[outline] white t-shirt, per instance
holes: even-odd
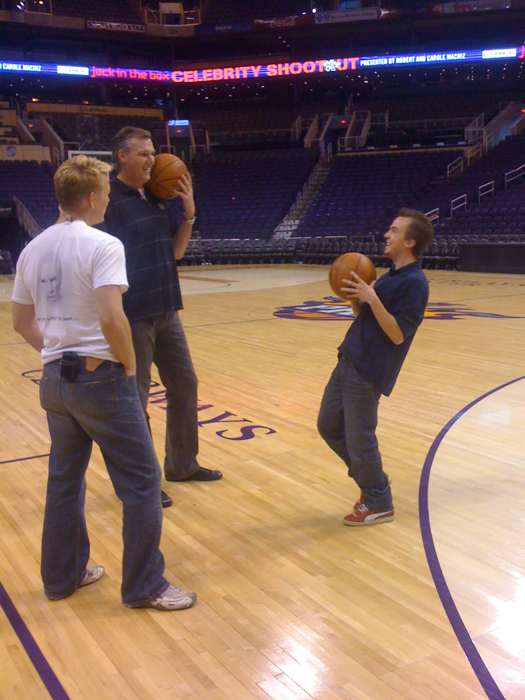
[[[95,289],[103,286],[118,285],[124,293],[128,287],[123,243],[116,238],[91,227],[81,220],[56,224],[46,229],[26,246],[19,257],[12,296],[13,302],[35,306],[35,316],[44,338],[42,356],[44,364],[59,359],[64,351],[72,351],[82,355],[117,361],[102,332],[96,308]]]

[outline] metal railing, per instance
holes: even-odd
[[[348,126],[343,137],[338,138],[338,151],[345,148],[345,144],[348,143],[348,139],[352,138],[352,133],[355,126],[357,117],[355,111],[351,116]]]
[[[327,117],[326,122],[324,126],[318,139],[319,150],[323,156],[327,155],[326,150],[325,137],[332,119],[335,113],[330,113]]]
[[[433,224],[439,224],[440,220],[440,211],[439,207],[426,212],[425,213],[425,214]]]
[[[370,111],[367,111],[367,115],[363,124],[362,130],[360,136],[362,140],[360,147],[363,147],[366,143],[371,128],[372,120],[372,116]]]
[[[484,114],[481,114],[468,125],[465,130],[465,139],[468,144],[481,143],[485,153],[502,141],[509,132],[508,131],[510,121],[518,115],[520,111],[520,106],[514,102],[510,102],[487,124],[484,123]]]
[[[476,159],[480,159],[484,156],[483,142],[478,142],[468,149],[467,158],[467,166],[470,166],[472,161]]]
[[[51,160],[54,165],[58,166],[65,158],[65,144],[64,142],[45,118],[41,118],[38,123],[41,126],[43,139],[42,143],[50,148]],[[78,148],[78,144],[74,145]]]
[[[293,141],[297,141],[300,139],[302,131],[302,117],[298,116],[294,121],[291,127],[291,137]]]
[[[520,114],[521,110],[520,105],[510,101],[486,126],[486,130],[487,148],[489,149],[499,144],[509,133],[510,126],[514,119]]]
[[[25,143],[30,144],[36,144],[36,140],[33,135],[29,130],[24,122],[21,117],[17,113],[16,117],[17,127],[19,136],[20,136],[26,139]],[[23,144],[25,142],[22,140]]]
[[[319,131],[319,116],[317,113],[312,120],[307,130],[304,141],[304,147],[310,149]]]
[[[495,192],[495,180],[491,180],[483,184],[478,187],[478,203],[480,203],[482,198],[486,196],[494,196]]]
[[[78,155],[85,155],[94,157],[109,163],[112,163],[112,151],[98,150],[71,149],[70,149],[67,152],[67,158],[69,159],[74,157]]]
[[[365,145],[372,122],[372,117],[371,112],[367,110],[354,112],[349,126],[344,136],[338,139],[338,151],[353,150],[357,150],[361,148]],[[351,135],[353,131],[360,127],[360,133]]]
[[[468,198],[467,194],[463,194],[451,200],[450,205],[450,216],[453,217],[455,212],[462,209],[466,210],[468,203]]]
[[[484,148],[486,148],[485,117],[484,113],[481,113],[470,122],[465,128],[464,137],[467,144],[472,144],[480,142],[484,143]]]
[[[464,160],[462,156],[460,156],[454,160],[447,165],[447,178],[451,179],[450,178],[459,174],[462,174],[464,170]]]
[[[15,203],[16,216],[19,223],[32,239],[42,231],[42,227],[35,219],[24,203],[16,196],[13,196],[14,205]]]
[[[204,127],[198,127],[197,131],[202,134],[204,138],[203,142],[197,143],[197,139],[195,137],[195,129],[192,127],[190,127],[190,136],[191,136],[189,149],[190,157],[190,162],[192,162],[195,156],[201,151],[206,154],[210,154],[211,146],[210,137],[208,129]]]
[[[520,166],[505,173],[505,190],[507,190],[510,183],[521,178],[521,177],[525,176],[525,164]]]

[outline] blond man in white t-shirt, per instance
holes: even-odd
[[[14,329],[43,356],[44,369],[40,389],[41,406],[46,410],[51,439],[51,448],[43,533],[41,570],[46,595],[54,601],[69,596],[78,588],[95,582],[105,573],[102,566],[88,566],[90,548],[84,513],[85,475],[94,441],[99,445],[116,492],[123,504],[123,555],[122,600],[128,606],[174,610],[193,606],[196,595],[170,585],[164,577],[164,560],[159,548],[162,520],[159,467],[138,393],[135,375],[136,366],[129,324],[122,308],[122,295],[128,288],[123,244],[117,239],[91,227],[103,220],[109,197],[109,165],[81,155],[62,164],[54,177],[55,189],[61,212],[60,220],[31,241],[19,257],[12,299]]]

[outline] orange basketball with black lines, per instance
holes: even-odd
[[[375,265],[370,258],[360,253],[349,252],[340,256],[332,263],[329,273],[329,282],[332,289],[336,295],[344,299],[346,298],[346,294],[342,291],[343,283],[343,279],[352,280],[351,273],[354,272],[365,282],[369,284],[375,280],[377,276]]]
[[[183,160],[174,155],[165,153],[157,155],[152,169],[150,179],[146,186],[151,193],[159,199],[166,200],[174,199],[177,196],[179,183],[182,177],[189,172]]]

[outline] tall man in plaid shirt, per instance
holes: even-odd
[[[183,307],[176,261],[183,257],[190,239],[195,218],[195,203],[190,175],[181,180],[177,207],[156,199],[144,188],[150,177],[156,151],[149,132],[139,128],[124,127],[114,137],[113,152],[117,175],[112,181],[110,199],[103,229],[121,240],[125,248],[129,290],[124,300],[124,308],[130,322],[137,361],[137,380],[145,412],[147,407],[152,363],[157,366],[167,397],[165,476],[168,481],[213,481],[222,478],[222,472],[201,467],[198,462],[197,379],[182,324],[178,313]],[[162,491],[162,502],[165,507],[171,505],[171,498]]]

